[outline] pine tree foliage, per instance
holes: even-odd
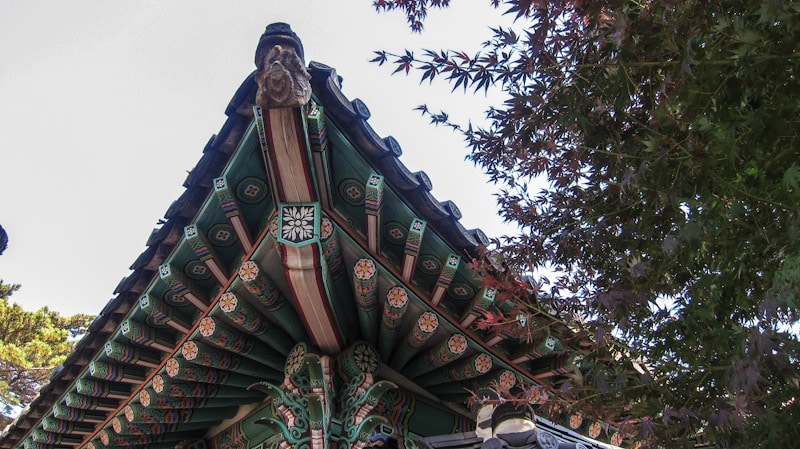
[[[450,122],[447,115],[419,106],[433,121],[462,131],[473,159],[503,189],[497,200],[501,216],[523,231],[499,240],[504,263],[522,272],[553,269],[550,293],[527,305],[518,286],[500,283],[508,295],[518,295],[521,309],[543,307],[580,326],[597,342],[583,367],[562,387],[574,395],[576,407],[593,407],[621,420],[638,439],[669,447],[692,444],[691,437],[699,433],[721,447],[790,447],[800,441],[800,342],[800,33],[800,2],[775,0],[597,0],[490,0],[493,5],[517,18],[512,27],[492,27],[493,36],[477,54],[474,49],[376,51],[375,63],[393,65],[395,72],[418,73],[422,81],[445,79],[453,90],[502,90],[506,100],[487,111],[485,127]],[[373,1],[375,9],[404,11],[412,29],[421,30],[428,8],[449,6],[447,1],[411,0]],[[636,360],[649,368],[640,375],[631,375]]]
[[[10,303],[9,298],[20,286],[15,284],[3,284],[0,280],[0,428],[8,424],[21,409],[32,401],[41,386],[47,382],[49,376],[70,352],[77,337],[86,332],[93,317],[80,314],[64,318],[56,312],[43,308],[33,312],[24,311],[18,304]]]

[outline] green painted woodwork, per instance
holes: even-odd
[[[276,323],[280,323],[281,327],[289,334],[294,341],[303,341],[307,339],[307,335],[296,311],[289,306],[276,285],[264,269],[259,266],[256,261],[244,261],[238,269],[238,277],[257,301],[260,307],[264,308]]]
[[[334,279],[339,277],[345,272],[342,254],[340,244],[338,240],[338,234],[335,226],[330,219],[323,217],[320,224],[320,240],[322,245],[322,249],[327,266],[329,275]]]
[[[176,310],[176,308],[168,304],[162,300],[149,294],[143,294],[139,300],[139,308],[154,319],[157,322],[165,324],[172,327],[181,333],[187,333],[191,327],[192,319],[185,316]]]
[[[377,299],[377,287],[378,273],[375,262],[371,259],[367,258],[362,258],[357,261],[353,267],[353,289],[358,311],[358,320],[362,337],[374,344],[376,343],[379,320],[379,314]]]
[[[178,303],[186,301],[194,306],[201,311],[208,305],[208,301],[201,292],[202,290],[195,286],[193,281],[190,280],[185,274],[170,263],[159,265],[159,274],[162,281],[167,287],[174,302]]]
[[[246,387],[259,380],[264,377],[258,378],[235,372],[212,368],[191,363],[180,357],[173,357],[166,361],[163,372],[165,374],[172,379],[181,380],[242,388]]]
[[[383,307],[383,312],[380,332],[378,336],[379,344],[379,354],[383,362],[387,362],[390,358],[398,339],[398,330],[408,309],[409,301],[409,296],[408,292],[404,287],[396,286],[389,289],[386,294],[386,298]]]
[[[164,332],[158,332],[152,327],[132,319],[127,319],[122,322],[120,329],[122,335],[126,337],[132,342],[138,345],[153,348],[165,352],[171,352],[175,345],[175,339],[170,335]]]
[[[248,358],[219,349],[198,340],[189,340],[181,346],[181,354],[184,359],[190,362],[198,365],[241,373],[246,375],[255,376],[263,375],[265,371],[271,369],[279,371],[281,363],[279,362],[280,358],[272,354],[261,352],[258,362],[252,358]]]
[[[468,266],[474,252],[445,238],[461,228],[452,204],[434,202],[425,173],[409,173],[397,159],[401,151],[392,138],[374,139],[375,131],[363,120],[370,114],[360,101],[338,103],[316,86],[314,103],[290,113],[305,134],[310,166],[304,167],[319,198],[276,205],[276,179],[269,177],[264,150],[269,150],[263,123],[253,120],[251,102],[256,87],[248,80],[236,94],[224,129],[209,142],[201,164],[189,174],[187,191],[165,215],[170,218],[148,241],[148,252],[135,261],[136,281],[122,285],[102,341],[93,341],[95,351],[70,368],[70,381],[40,422],[26,422],[30,429],[15,444],[14,449],[175,449],[361,449],[373,439],[391,437],[408,449],[416,449],[416,437],[467,431],[473,424],[463,404],[469,391],[499,384],[519,394],[519,383],[533,384],[533,376],[557,377],[581,367],[566,345],[550,334],[525,346],[510,335],[477,332],[473,323],[485,313],[508,307],[494,300],[496,292],[483,287]],[[320,306],[311,314],[298,313],[305,299],[289,278],[285,261],[312,247],[313,269],[321,280]],[[340,341],[319,349],[309,343],[313,322],[332,320]],[[226,417],[238,417],[217,427]]]
[[[409,377],[416,378],[432,370],[443,366],[457,359],[463,355],[467,349],[468,345],[468,341],[465,335],[458,333],[451,335],[412,360],[403,372],[408,373]]]
[[[271,400],[273,413],[255,422],[265,426],[290,448],[325,449],[335,443],[340,447],[359,449],[365,447],[375,433],[390,436],[394,431],[388,419],[372,413],[385,393],[397,386],[387,381],[374,381],[372,374],[378,365],[378,356],[374,349],[364,343],[358,343],[343,352],[338,359],[338,372],[345,377],[337,395],[333,370],[334,358],[309,352],[305,345],[300,345],[291,352],[285,367],[286,377],[292,381],[281,386],[263,382],[251,387],[267,394]],[[333,426],[334,421],[340,425]]]
[[[434,312],[423,312],[418,318],[402,343],[396,350],[389,362],[390,366],[397,371],[401,370],[406,364],[417,352],[433,335],[439,327],[439,318]]]
[[[105,419],[106,415],[105,413],[99,411],[87,410],[83,410],[76,408],[69,407],[64,403],[60,402],[53,405],[53,416],[60,419],[77,422],[86,422],[97,423],[101,422]]]
[[[130,386],[117,382],[94,380],[86,378],[81,378],[76,383],[76,390],[79,394],[99,398],[104,397],[120,399],[127,397],[131,391]]]
[[[424,376],[417,381],[420,386],[427,387],[438,384],[454,381],[459,381],[479,377],[489,372],[493,366],[493,360],[488,354],[480,353],[435,371]]]
[[[238,327],[233,332],[243,331],[279,353],[284,355],[288,353],[294,343],[292,337],[281,328],[271,322],[245,300],[239,298],[233,291],[222,294],[218,303],[211,314],[220,318],[233,321]]]
[[[119,362],[143,366],[150,368],[155,368],[161,360],[161,354],[153,349],[136,347],[125,343],[121,343],[110,339],[104,346],[104,354],[111,359]]]

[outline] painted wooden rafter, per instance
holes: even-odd
[[[462,327],[467,328],[478,318],[485,314],[494,301],[497,291],[491,287],[484,287],[480,293],[474,297],[469,306],[460,323]]]
[[[127,398],[130,393],[130,386],[117,382],[101,381],[84,378],[80,378],[76,383],[76,390],[78,394],[98,398],[123,399]]]
[[[195,254],[205,265],[216,280],[218,284],[223,285],[227,282],[229,275],[222,266],[218,263],[219,257],[216,256],[212,246],[208,244],[199,229],[197,224],[193,224],[184,228],[184,235],[185,239],[192,249]]]
[[[227,181],[224,177],[220,177],[213,180],[214,189],[221,208],[225,214],[245,253],[251,252],[253,244],[253,240],[247,227],[242,217],[236,198],[230,190]]]
[[[329,144],[327,134],[327,127],[325,121],[323,108],[312,100],[308,105],[307,120],[307,132],[311,150],[312,161],[314,165],[314,172],[317,179],[317,185],[324,187],[320,189],[320,201],[325,208],[331,207],[332,203],[330,196],[330,183],[328,173],[328,148]]]
[[[376,344],[379,321],[379,310],[377,300],[378,271],[375,263],[372,259],[366,258],[362,258],[357,261],[353,268],[353,284],[354,296],[358,312],[358,319],[362,337],[372,344]]]
[[[392,368],[398,371],[402,369],[411,358],[415,356],[420,349],[434,334],[439,327],[439,319],[437,315],[431,312],[423,312],[418,318],[411,330],[401,344],[395,350],[389,363]]]
[[[260,377],[249,376],[241,373],[208,367],[191,363],[180,357],[172,357],[166,361],[162,375],[166,375],[166,378],[185,381],[198,382],[223,386],[244,388],[248,386],[262,378]]]
[[[273,321],[282,325],[282,329],[296,341],[303,341],[307,335],[299,317],[296,312],[278,290],[274,282],[257,262],[250,260],[242,263],[237,273],[239,278],[249,293],[253,295],[258,305],[269,315],[273,317]]]
[[[404,368],[403,373],[412,378],[417,378],[428,372],[446,365],[461,357],[468,348],[468,341],[465,335],[460,333],[455,333],[427,350],[415,359]]]
[[[420,386],[427,387],[438,384],[447,383],[455,381],[462,381],[482,376],[488,373],[493,368],[493,360],[487,353],[479,353],[465,359],[455,362],[448,366],[441,368],[422,377],[417,382]]]
[[[175,346],[175,341],[166,332],[158,332],[153,328],[145,324],[132,319],[127,319],[122,322],[120,326],[120,331],[122,335],[138,345],[155,349],[162,352],[167,353],[171,352]]]
[[[181,270],[176,270],[170,263],[166,263],[159,266],[159,275],[161,279],[174,295],[178,299],[183,298],[196,307],[200,311],[204,311],[208,305],[208,301],[202,298],[199,289],[185,276]]]
[[[457,270],[461,259],[459,255],[449,254],[445,263],[442,268],[432,294],[431,295],[431,302],[434,306],[438,306],[450,285]]]
[[[304,112],[302,107],[263,109],[255,105],[254,114],[275,202],[279,207],[279,219],[278,239],[282,244],[281,255],[289,288],[297,300],[295,304],[305,329],[315,346],[328,353],[338,353],[344,346],[342,333],[337,324],[331,305],[331,295],[325,280],[325,263],[319,241],[319,227],[321,211],[319,205],[319,197],[310,157]],[[311,225],[312,229],[310,235],[306,232]]]
[[[404,252],[402,267],[402,279],[408,283],[411,279],[415,269],[427,223],[423,220],[415,218],[409,227]]]
[[[383,312],[378,340],[379,353],[383,361],[386,362],[391,359],[391,355],[398,339],[398,329],[402,323],[409,304],[409,293],[404,287],[398,286],[388,289],[383,308]]]
[[[110,358],[119,362],[137,365],[149,368],[157,368],[161,361],[161,354],[154,350],[147,348],[141,348],[111,340],[104,345],[104,354]]]
[[[364,202],[366,217],[366,230],[367,244],[370,251],[375,254],[380,254],[380,241],[381,237],[380,230],[380,215],[383,204],[384,192],[384,177],[372,172],[367,179],[365,186],[365,198]]]
[[[139,299],[139,305],[140,309],[150,316],[156,321],[164,324],[168,326],[182,334],[188,333],[191,326],[189,322],[176,311],[174,307],[148,293],[144,293]]]

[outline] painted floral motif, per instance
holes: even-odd
[[[549,397],[542,387],[537,386],[530,388],[527,392],[527,399],[528,403],[533,404],[542,404],[546,403]]]
[[[431,333],[435,331],[438,327],[439,323],[438,318],[434,313],[430,312],[425,312],[419,317],[418,323],[420,330],[426,333]]]
[[[375,275],[376,271],[375,265],[373,261],[369,259],[364,258],[357,261],[354,268],[354,274],[358,279],[362,280],[366,280],[370,279]]]
[[[178,360],[174,358],[170,358],[167,362],[165,366],[166,372],[170,377],[174,377],[178,374],[180,369],[180,365]]]
[[[300,367],[303,362],[305,358],[306,352],[305,346],[298,344],[292,349],[287,358],[286,367],[286,371],[288,375],[294,374]]]
[[[333,225],[330,220],[326,218],[322,218],[320,228],[320,238],[324,240],[328,238],[332,235],[333,231]]]
[[[259,273],[259,269],[256,263],[252,261],[244,261],[238,270],[238,274],[242,281],[249,282],[255,280]]]
[[[462,354],[466,349],[468,344],[466,338],[461,334],[455,334],[448,339],[447,345],[450,352],[454,354]]]
[[[200,334],[204,337],[209,337],[215,333],[216,329],[216,324],[213,318],[206,317],[201,320],[199,324],[199,328]]]
[[[149,407],[151,403],[151,397],[148,391],[146,390],[142,390],[139,395],[139,400],[142,406],[147,407]],[[127,417],[127,406],[126,408],[126,419]]]
[[[160,375],[155,375],[152,380],[152,384],[153,388],[156,393],[162,393],[164,389],[165,383],[164,378]]]
[[[313,238],[315,208],[312,206],[285,206],[283,210],[281,234],[282,238],[295,243]]]
[[[460,260],[461,259],[457,256],[451,256],[448,261],[448,265],[452,266],[456,266],[459,264]]]
[[[104,446],[108,446],[110,442],[110,438],[107,431],[104,430],[100,432],[100,438],[101,442]]]
[[[396,308],[400,308],[406,305],[408,301],[408,294],[404,288],[397,286],[390,289],[387,293],[387,301],[392,307]]]
[[[265,182],[256,177],[247,177],[240,181],[236,187],[237,195],[241,201],[250,204],[256,204],[262,201],[267,196],[267,187]]]
[[[576,413],[572,415],[571,414],[569,421],[569,425],[571,429],[577,429],[581,426],[583,421],[583,417],[581,413]]]
[[[86,447],[88,449],[96,449],[95,445],[93,444],[95,443],[89,442]]]
[[[122,421],[119,420],[119,418],[115,417],[111,421],[111,428],[115,430],[113,432],[122,433]]]
[[[441,262],[434,256],[426,254],[421,256],[418,262],[418,267],[424,274],[429,275],[436,275],[440,273],[441,267]]]
[[[182,347],[181,351],[183,356],[187,360],[194,360],[197,356],[199,351],[196,343],[192,341],[187,341]]]
[[[424,226],[424,222],[420,220],[416,220],[412,223],[411,230],[412,230],[416,232],[420,232],[423,228]]]
[[[512,371],[508,370],[504,370],[500,376],[499,381],[500,385],[505,388],[508,389],[512,388],[516,384],[517,380],[516,374]]]
[[[190,225],[185,228],[185,235],[187,238],[191,238],[197,236],[198,233],[196,225]]]
[[[454,283],[449,287],[449,292],[454,299],[461,300],[465,300],[473,297],[475,293],[474,289],[466,283]]]
[[[225,178],[218,178],[214,179],[214,184],[216,189],[222,189],[226,188],[226,182]]]
[[[210,278],[211,274],[206,265],[201,261],[196,259],[188,262],[184,267],[184,271],[190,278],[198,280],[202,280]]]
[[[372,175],[368,180],[368,185],[373,187],[378,186],[381,180],[381,177],[377,175]]]
[[[124,414],[126,419],[130,422],[134,422],[135,416],[134,409],[129,405],[127,405],[124,410]]]
[[[401,243],[405,241],[406,235],[404,230],[397,224],[393,224],[387,228],[387,237],[395,243]]]
[[[235,235],[232,227],[227,224],[219,223],[212,226],[207,232],[209,240],[216,245],[223,246],[231,246],[235,241]]]
[[[588,433],[591,438],[597,438],[600,434],[602,430],[602,425],[598,422],[594,422],[589,428]]]
[[[350,178],[341,182],[339,186],[339,191],[343,199],[352,206],[359,206],[364,204],[365,193],[363,184],[358,180]]]
[[[232,234],[231,233],[228,229],[219,229],[215,235],[215,239],[219,241],[226,241],[230,238]]]
[[[362,372],[371,373],[375,373],[378,368],[378,360],[377,355],[372,348],[365,344],[359,344],[354,348],[353,355],[356,365]]]
[[[612,445],[616,446],[620,446],[622,444],[623,436],[621,433],[617,432],[612,436],[610,441]]]
[[[231,313],[237,308],[238,304],[238,299],[232,292],[227,292],[220,296],[219,305],[221,310],[226,313]]]
[[[474,364],[475,368],[477,372],[482,374],[486,373],[490,371],[493,365],[492,359],[489,355],[485,354],[481,354],[476,357]]]
[[[122,432],[122,424],[118,417],[116,417],[112,419],[112,427],[115,432],[120,433]]]
[[[346,188],[346,192],[352,202],[356,202],[360,200],[362,196],[362,193],[358,186],[354,185],[350,185]]]

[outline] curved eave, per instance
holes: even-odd
[[[481,230],[469,230],[460,224],[461,213],[452,201],[439,201],[431,193],[432,183],[424,172],[410,172],[400,160],[402,150],[393,137],[381,137],[369,124],[369,109],[359,100],[349,100],[340,90],[340,80],[333,68],[312,61],[309,67],[314,95],[339,138],[358,152],[360,170],[368,168],[384,177],[388,194],[399,204],[392,213],[407,226],[411,219],[425,221],[429,231],[420,246],[443,261],[454,255],[461,258],[446,284],[442,284],[443,275],[421,273],[415,261],[408,267],[398,260],[389,260],[392,254],[365,249],[370,246],[363,232],[349,228],[347,213],[356,213],[358,221],[365,218],[363,210],[339,212],[333,203],[323,208],[341,234],[340,239],[345,275],[331,276],[330,295],[351,298],[353,266],[360,257],[371,257],[378,266],[375,284],[383,296],[391,286],[406,286],[412,299],[408,316],[399,328],[406,332],[417,324],[417,317],[426,312],[438,314],[445,331],[407,356],[404,363],[394,366],[386,359],[386,371],[411,387],[416,383],[432,385],[434,391],[446,391],[440,396],[462,401],[465,396],[460,380],[441,382],[440,373],[416,372],[414,366],[425,351],[430,351],[455,333],[465,334],[469,341],[468,355],[473,356],[483,353],[490,355],[498,369],[512,369],[529,380],[538,379],[529,362],[537,357],[523,344],[476,330],[469,311],[485,292],[465,267],[470,259],[479,257],[488,242]],[[192,225],[210,227],[215,222],[208,218],[211,202],[217,207],[216,218],[223,217],[214,181],[230,171],[235,153],[247,142],[255,148],[253,105],[257,88],[252,75],[246,78],[226,108],[228,118],[219,133],[209,140],[198,163],[184,182],[186,190],[167,210],[163,225],[152,233],[144,250],[131,267],[132,273],[117,285],[115,294],[91,326],[90,330],[28,408],[0,438],[0,449],[15,449],[36,429],[42,428],[42,420],[87,373],[92,362],[115,364],[103,353],[106,343],[124,343],[121,327],[147,323],[139,301],[143,295],[154,295],[157,299],[165,295],[162,267],[181,261],[179,268],[183,269],[188,250],[185,227]],[[177,355],[180,345],[195,337],[201,317],[210,317],[217,312],[220,293],[228,291],[246,294],[247,289],[235,274],[239,263],[252,260],[264,266],[285,297],[289,292],[280,263],[274,264],[280,257],[280,246],[268,236],[269,221],[275,214],[275,204],[258,208],[259,217],[244,217],[238,247],[231,249],[222,246],[210,248],[220,254],[222,270],[213,281],[201,281],[195,310],[177,314],[163,341],[149,342],[162,349],[151,351],[158,360],[138,365],[119,364],[143,379],[138,385],[126,387],[123,397],[110,405],[110,414],[84,438],[93,439],[143,388],[152,386],[156,372],[163,372],[167,359]],[[303,340],[302,333],[293,334],[290,326],[284,329],[287,338],[269,341],[269,345],[280,348],[271,353],[258,356],[254,366],[269,366],[270,375],[280,378],[280,367],[276,364],[287,352],[287,342]],[[448,288],[453,279],[461,283],[470,296],[455,301]],[[244,341],[252,339],[252,334],[223,319],[221,325],[233,328],[233,336]],[[356,306],[349,303],[337,316],[341,329],[353,315]],[[240,367],[235,388],[241,388],[252,374]],[[79,444],[41,444],[38,448],[79,447],[87,440],[81,437]],[[207,427],[218,425],[224,418],[207,418]],[[380,347],[380,339],[372,328],[370,337]],[[248,160],[263,162],[257,150]],[[284,317],[270,317],[274,321],[297,318],[291,314]],[[341,338],[352,341],[352,330]],[[395,259],[403,257],[402,249],[397,249]],[[196,428],[191,423],[177,429]],[[396,340],[388,351],[396,351]],[[243,181],[248,176],[242,175],[235,179]],[[318,171],[327,170],[323,162]],[[198,430],[186,435],[200,435]]]

